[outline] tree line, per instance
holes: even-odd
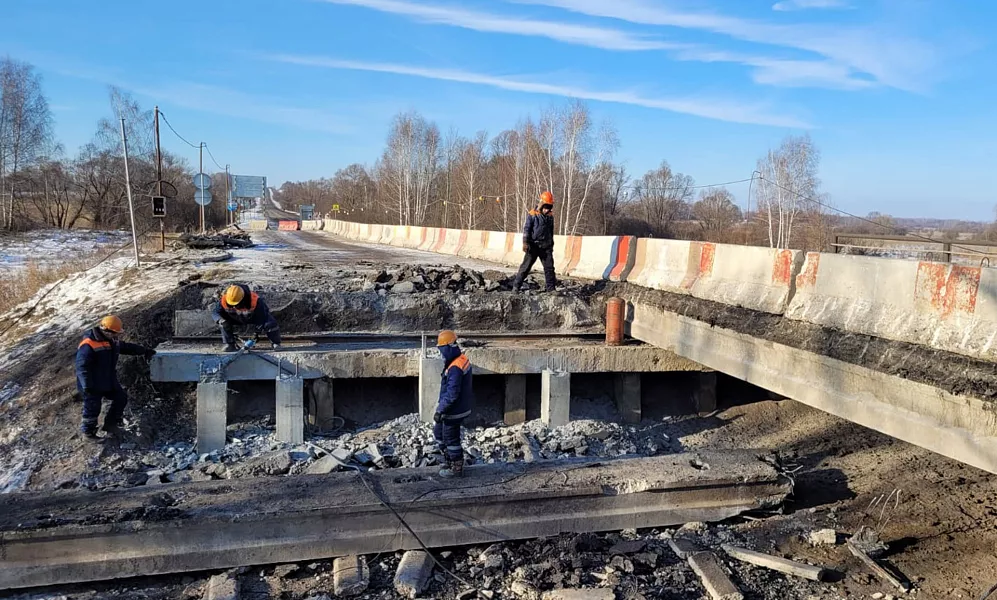
[[[751,206],[742,208],[725,186],[698,186],[692,176],[675,171],[666,160],[642,175],[634,175],[616,159],[619,143],[615,129],[609,123],[595,123],[586,104],[574,101],[544,109],[537,118],[527,117],[492,138],[483,130],[467,137],[451,127],[444,135],[438,125],[416,112],[404,112],[393,118],[382,154],[373,164],[354,163],[337,171],[332,177],[283,183],[276,196],[286,206],[315,205],[316,212],[360,222],[517,231],[527,211],[535,207],[539,192],[550,189],[556,197],[557,233],[573,235],[623,234],[817,249],[829,243],[833,219],[826,209],[827,199],[820,191],[818,150],[809,136],[790,137],[759,160],[751,191]]]
[[[51,109],[42,88],[42,79],[32,65],[7,57],[0,60],[0,227],[7,229],[24,229],[39,225],[61,228],[88,227],[96,229],[122,229],[130,225],[120,127],[120,118],[125,118],[125,131],[128,141],[130,178],[135,205],[136,229],[141,233],[159,227],[152,216],[151,197],[157,190],[155,131],[153,110],[142,106],[128,94],[117,88],[109,88],[109,114],[98,121],[92,138],[70,157],[54,135]],[[192,178],[196,171],[182,158],[165,150],[162,154],[162,174],[164,193],[168,198],[166,224],[170,230],[190,230],[199,226],[199,208],[194,201]],[[226,220],[224,199],[216,198],[205,210],[205,221],[210,226],[223,226]],[[224,176],[219,182],[224,190]]]

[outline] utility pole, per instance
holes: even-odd
[[[139,248],[137,242],[132,194],[130,183],[130,179],[128,163],[128,155],[127,140],[125,130],[125,120],[122,116],[120,120],[124,159],[126,188],[129,207],[131,225],[134,251],[134,255],[137,267],[140,266]]]
[[[226,209],[229,209],[229,204],[231,203],[230,180],[229,169],[230,167],[227,163],[225,168],[226,178]],[[230,215],[230,224],[235,224],[235,211],[231,210],[227,210]]]
[[[199,175],[202,182],[204,178],[203,167],[203,152],[204,144],[202,141],[199,146]],[[205,211],[203,201],[200,206],[201,233],[206,234],[205,215]],[[206,187],[202,193],[206,195],[207,191]]]
[[[160,141],[159,114],[158,104],[155,108],[155,140],[156,144],[157,182],[157,196],[163,197],[162,174],[162,159]],[[165,218],[160,218],[159,222],[161,237],[160,251],[165,253],[165,229],[164,222]]]

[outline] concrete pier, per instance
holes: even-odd
[[[439,399],[441,388],[441,379],[444,362],[442,358],[431,358],[421,357],[419,365],[419,409],[420,419],[424,422],[432,422]]]
[[[227,412],[227,382],[201,382],[197,384],[196,399],[196,410],[197,434],[196,445],[198,453],[208,453],[224,447],[226,440]]]
[[[568,423],[570,419],[570,373],[564,372],[556,372],[545,368],[541,375],[542,380],[541,397],[541,419],[544,424],[550,427],[559,427]]]
[[[504,421],[506,425],[512,425],[524,423],[526,420],[526,375],[505,375],[505,382],[504,409]]]
[[[618,410],[624,422],[633,424],[640,423],[642,416],[642,407],[641,403],[642,397],[641,375],[637,373],[617,373],[614,377],[615,399]]]
[[[296,377],[280,378],[276,382],[276,436],[278,440],[295,444],[304,442],[304,392],[303,379]]]

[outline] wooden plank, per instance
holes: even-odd
[[[910,586],[908,582],[902,581],[886,569],[864,551],[849,540],[846,544],[850,551],[857,557],[879,578],[904,592],[910,591]]]
[[[743,600],[744,596],[739,589],[730,579],[716,555],[711,552],[699,552],[692,555],[688,558],[689,564],[700,578],[705,588],[713,600]]]

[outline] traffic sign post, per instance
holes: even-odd
[[[196,203],[203,207],[209,205],[213,199],[211,192],[205,189],[199,189],[195,191],[194,199]]]

